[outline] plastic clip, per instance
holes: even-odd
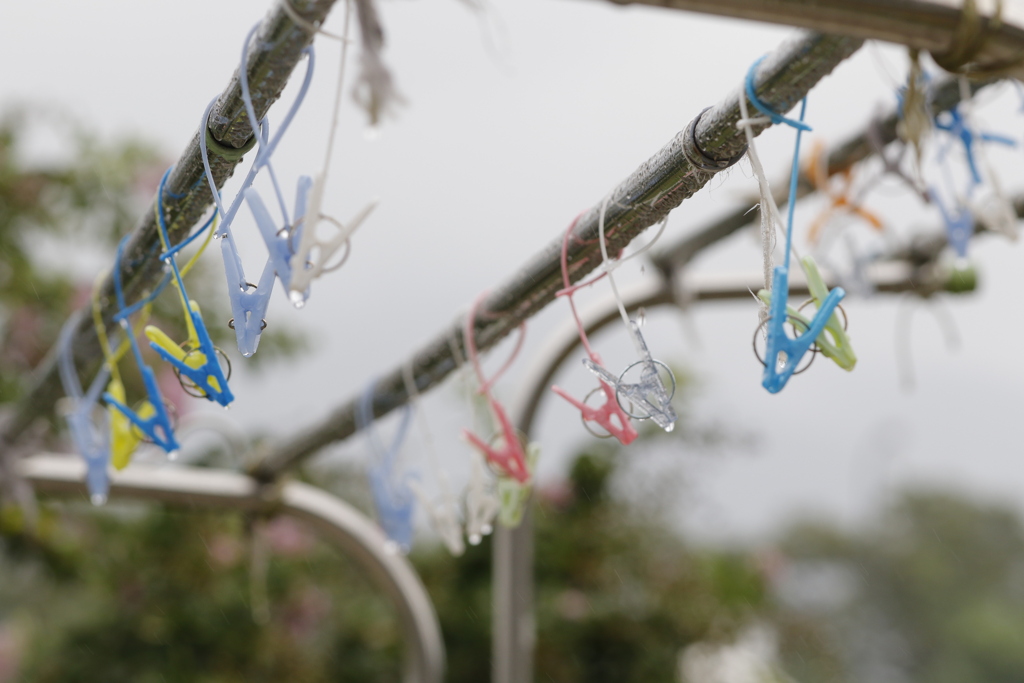
[[[370,383],[359,402],[356,415],[360,430],[366,431],[369,444],[373,453],[368,470],[368,479],[379,523],[397,550],[408,552],[412,544],[414,529],[413,524],[415,496],[409,485],[410,474],[401,475],[397,474],[399,453],[410,423],[412,412],[408,405],[404,406],[398,429],[389,447],[385,448],[374,428],[373,402],[376,386],[376,381]]]
[[[86,464],[86,482],[91,502],[97,506],[106,502],[109,492],[109,482],[108,469],[111,457],[111,437],[108,413],[99,410],[102,424],[97,424],[95,415],[100,393],[109,376],[109,369],[105,364],[93,380],[84,396],[74,364],[71,349],[71,340],[79,318],[72,316],[65,324],[61,332],[58,354],[58,368],[68,403],[63,411],[72,440]]]
[[[471,455],[471,467],[470,480],[467,488],[465,502],[467,539],[471,545],[477,545],[482,541],[482,537],[490,534],[493,530],[493,520],[501,508],[501,502],[489,485],[483,456],[474,451]]]
[[[603,367],[589,358],[583,359],[583,364],[600,379],[613,387],[618,404],[622,406],[624,398],[635,411],[638,407],[642,412],[632,413],[623,407],[626,414],[639,420],[652,419],[656,424],[667,432],[671,432],[678,417],[670,403],[676,388],[674,376],[664,363],[653,359],[635,320],[630,320],[630,329],[634,344],[641,358],[626,368],[620,376],[616,377]],[[630,383],[625,381],[626,376],[635,367],[641,367],[640,381]],[[667,389],[660,376],[659,367],[668,372],[671,389]]]
[[[962,143],[974,186],[981,185],[982,181],[975,152],[975,143],[979,141],[986,142],[992,142],[1006,146],[1015,147],[1017,143],[1013,139],[999,135],[987,133],[976,133],[968,124],[966,118],[962,113],[959,105],[935,117],[935,126],[940,130],[944,131],[957,138]]]
[[[245,190],[244,195],[269,252],[269,258],[278,277],[287,292],[291,293],[292,272],[291,261],[294,250],[293,245],[296,236],[301,236],[302,228],[300,220],[296,218],[296,224],[280,227],[275,223],[257,191],[251,187]],[[309,176],[300,176],[297,185],[294,216],[305,215],[308,196],[313,183]],[[310,292],[308,288],[294,297],[288,295],[294,305],[301,307],[308,298]]]
[[[127,321],[127,308],[124,297],[121,276],[121,265],[124,246],[130,235],[126,235],[119,243],[113,276],[116,295],[120,311],[113,319],[119,321],[128,339],[145,387],[148,399],[142,403],[138,411],[133,410],[126,405],[124,385],[116,378],[112,381],[103,397],[105,402],[130,421],[132,425],[151,441],[162,448],[172,459],[180,449],[153,370],[146,365],[133,331]],[[123,422],[111,420],[112,441],[115,452],[131,445],[127,458],[139,441],[132,444],[125,433]],[[126,457],[122,449],[115,464]]]

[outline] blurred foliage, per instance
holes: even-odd
[[[907,494],[893,503],[868,530],[852,533],[820,524],[803,524],[791,530],[781,545],[783,555],[775,573],[783,610],[784,653],[789,670],[801,681],[924,681],[940,683],[1005,682],[1024,680],[1024,525],[1014,512],[947,494],[918,492]]]

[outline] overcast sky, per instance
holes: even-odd
[[[236,402],[227,416],[244,428],[287,434],[318,419],[435,336],[483,290],[499,284],[676,134],[701,110],[734,91],[751,63],[794,33],[787,28],[588,0],[493,0],[480,12],[456,0],[390,0],[380,3],[388,47],[385,54],[406,103],[371,136],[364,117],[347,96],[324,211],[345,220],[375,196],[381,205],[354,238],[352,257],[344,268],[315,282],[308,306],[297,312],[276,292],[269,323],[304,329],[315,343],[313,352],[254,375],[234,353]],[[711,541],[741,540],[775,528],[801,510],[852,523],[901,485],[925,483],[1015,500],[1024,485],[1021,451],[1024,365],[1020,352],[1020,246],[991,236],[971,246],[982,276],[979,293],[941,303],[956,322],[962,348],[950,353],[928,308],[885,296],[848,300],[850,331],[860,361],[851,375],[822,360],[778,395],[765,393],[749,343],[758,317],[753,301],[697,306],[685,322],[678,311],[651,312],[645,332],[654,356],[686,368],[696,382],[688,401],[696,423],[725,431],[727,444],[717,449],[681,448],[667,456],[638,445],[630,456],[639,467],[663,467],[670,456],[686,477],[675,516],[683,527]],[[158,2],[41,0],[0,5],[0,103],[35,102],[66,108],[107,137],[141,135],[174,160],[190,137],[208,100],[222,90],[237,65],[243,37],[270,5],[250,0],[181,0]],[[868,45],[812,91],[807,112],[816,139],[836,144],[894,103],[893,88],[906,71],[904,51],[890,46]],[[338,44],[317,39],[318,70],[308,99],[273,160],[285,187],[320,168],[337,71]],[[665,246],[750,199],[756,186],[746,161],[715,180],[670,216]],[[467,448],[457,436],[471,418],[466,405],[447,384],[424,403],[432,432],[453,480],[467,477]],[[571,407],[555,397],[545,402],[537,436],[542,444],[541,482],[564,475],[567,454],[587,437]],[[895,242],[916,228],[939,228],[937,212],[903,196],[889,183],[865,202],[882,215]],[[565,322],[569,308],[557,301],[530,323],[523,356],[498,386],[499,397],[510,399],[550,333]],[[694,267],[711,271],[758,271],[760,249],[753,234],[742,233],[704,255]],[[977,110],[988,129],[1019,139],[1024,117],[1016,91],[1002,87]],[[913,310],[914,393],[901,392],[895,350],[896,319]],[[771,130],[758,140],[762,158],[772,179],[785,175],[794,138],[789,130]],[[234,228],[248,271],[259,272],[266,252],[245,210]],[[1022,151],[991,148],[990,157],[1008,191],[1018,192]],[[630,361],[624,329],[615,325],[593,340],[610,365]],[[574,358],[564,367],[558,380],[582,395],[592,382]],[[822,205],[810,202],[798,212],[797,233],[801,235]],[[366,455],[358,437],[333,456],[357,461]],[[609,297],[603,282],[579,297],[584,305]],[[407,451],[430,479],[415,432]],[[637,261],[622,274],[625,282],[652,276]],[[847,226],[863,245],[872,243],[863,226]],[[327,28],[341,31],[340,4]],[[509,349],[502,345],[491,360],[499,364]],[[97,265],[84,264],[90,281]]]

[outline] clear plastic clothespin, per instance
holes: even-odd
[[[471,455],[471,466],[469,483],[467,487],[465,500],[466,522],[466,535],[470,545],[478,545],[483,537],[493,532],[493,522],[501,507],[501,502],[495,493],[482,455],[474,451]]]
[[[118,376],[114,378],[103,396],[105,402],[129,421],[143,436],[162,448],[170,457],[174,458],[180,447],[174,436],[172,424],[153,370],[144,361],[133,330],[128,322],[128,317],[133,311],[125,303],[121,278],[121,266],[124,247],[130,235],[126,235],[119,243],[113,273],[116,297],[120,311],[114,317],[121,325],[127,337],[147,393],[147,400],[142,403],[137,411],[127,406],[124,388]],[[123,422],[112,421],[112,440],[114,448],[132,446],[125,433]]]
[[[86,464],[86,482],[91,502],[95,505],[101,505],[107,500],[109,489],[108,469],[111,456],[111,438],[108,412],[97,410],[100,393],[110,374],[107,365],[103,366],[91,383],[88,391],[84,394],[74,365],[71,341],[79,318],[73,315],[65,324],[61,332],[58,348],[58,369],[68,403],[62,410],[71,436],[76,448]]]
[[[478,393],[485,398],[500,431],[494,443],[488,444],[467,429],[463,429],[463,436],[484,455],[488,463],[494,467],[503,476],[510,477],[523,484],[530,480],[531,475],[519,435],[507,415],[503,407],[492,395],[491,386],[511,364],[521,347],[525,334],[525,325],[520,325],[520,335],[512,355],[505,365],[489,380],[484,377],[477,353],[474,332],[474,323],[477,309],[481,300],[486,296],[486,292],[477,297],[466,316],[463,330],[465,346],[480,385]]]
[[[411,474],[399,472],[398,456],[412,416],[409,405],[403,406],[399,426],[391,444],[387,448],[383,445],[374,427],[374,417],[373,402],[377,385],[375,381],[370,383],[360,400],[356,413],[357,423],[361,431],[365,431],[372,453],[371,461],[368,468],[368,478],[379,522],[396,550],[405,553],[411,548],[414,532],[413,524],[415,495],[410,487]]]
[[[160,239],[165,252],[161,257],[171,268],[176,288],[184,311],[188,339],[179,346],[166,333],[152,325],[146,327],[144,331],[156,353],[172,366],[183,388],[192,395],[214,401],[225,407],[233,401],[234,397],[228,386],[228,378],[221,366],[221,357],[226,361],[230,375],[230,363],[224,353],[213,344],[202,317],[198,304],[189,298],[184,283],[182,271],[177,265],[176,254],[180,247],[170,248],[165,215],[163,209],[163,195],[170,168],[163,175],[158,191],[156,210]],[[194,257],[189,265],[196,262]]]
[[[458,500],[451,490],[451,484],[446,472],[439,465],[432,438],[421,406],[411,363],[403,367],[403,376],[410,405],[415,413],[421,433],[421,439],[427,451],[429,462],[440,490],[440,495],[433,500],[419,481],[409,481],[410,487],[428,516],[432,526],[453,556],[461,556],[465,550],[462,524]]]
[[[586,397],[582,402],[577,400],[561,387],[552,386],[552,391],[566,400],[580,411],[584,426],[601,439],[612,435],[624,445],[629,445],[639,436],[628,415],[619,403],[616,393],[610,384],[599,375],[598,379],[599,385],[590,395],[601,392],[605,399],[599,408],[588,406]],[[566,231],[562,246],[561,263],[564,288],[556,294],[567,297],[576,324],[581,342],[592,365],[604,369],[602,359],[590,346],[586,331],[576,309],[573,295],[579,288],[587,286],[604,276],[604,274],[575,287],[571,285],[568,270],[567,255],[569,238],[579,220],[578,215]],[[592,431],[587,423],[595,423],[608,433],[604,435]]]
[[[599,215],[599,242],[603,260],[603,266],[613,293],[621,317],[628,331],[640,360],[629,365],[617,378],[592,357],[583,359],[584,366],[604,382],[614,388],[617,402],[627,415],[638,420],[650,419],[667,432],[672,431],[678,418],[671,403],[676,387],[674,374],[668,366],[652,357],[636,321],[629,318],[614,279],[613,270],[623,262],[609,259],[605,234],[605,219],[608,202],[607,197],[602,203]],[[640,371],[639,377],[632,381],[627,381],[637,367]],[[668,387],[662,377],[662,372],[667,377]],[[624,401],[631,407],[625,408]]]

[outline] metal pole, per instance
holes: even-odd
[[[714,174],[694,168],[684,150],[688,135],[684,130],[607,195],[606,235],[609,251],[617,252],[648,227],[655,224],[711,180]],[[551,302],[562,285],[560,258],[563,231],[559,228],[556,238],[536,257],[528,262],[511,280],[496,288],[481,307],[473,326],[478,349],[486,351]],[[804,33],[782,45],[762,62],[755,79],[757,93],[774,109],[787,112],[823,77],[862,45],[859,39]],[[258,479],[268,481],[307,458],[326,445],[346,438],[355,432],[354,411],[357,399],[351,399],[320,421],[275,448],[250,470]],[[744,152],[744,140],[735,125],[739,118],[738,89],[700,117],[694,136],[702,151],[717,159],[731,159]],[[419,393],[438,384],[457,367],[452,344],[462,347],[462,322],[461,317],[412,357],[412,370]],[[601,256],[597,238],[601,201],[580,216],[569,249],[572,282],[578,281],[600,265]],[[380,380],[372,403],[374,416],[380,417],[408,402],[402,364]],[[767,125],[755,129],[759,134]]]
[[[974,8],[976,3],[968,0],[637,0],[609,0],[617,4],[641,4],[800,27],[811,30],[895,43],[930,52],[937,62],[948,68],[963,67],[964,73],[988,77],[998,75],[1024,79],[1024,13],[1016,0],[1002,0],[1002,16],[986,15]]]
[[[352,558],[378,588],[385,593],[394,605],[402,627],[406,648],[403,681],[407,683],[441,683],[444,677],[445,653],[439,622],[427,592],[409,561],[402,555],[385,551],[387,538],[375,523],[338,498],[316,487],[293,481],[274,487],[264,486],[249,477],[229,471],[187,467],[157,468],[136,465],[112,477],[110,498],[152,501],[189,509],[199,508],[289,515],[304,522],[347,557]],[[20,472],[39,494],[89,500],[84,482],[84,463],[77,457],[41,455],[24,459],[19,464]]]
[[[209,135],[211,172],[218,187],[222,187],[255,139],[241,96],[240,82],[237,71],[210,114],[209,128],[195,133],[169,176],[164,204],[171,244],[179,244],[214,202],[205,180],[198,135]],[[256,115],[262,118],[281,94],[290,76],[314,36],[295,24],[285,11],[278,7],[264,19],[254,39],[260,48],[250,50],[246,71]],[[164,275],[163,264],[158,258],[162,250],[154,210],[156,197],[144,213],[126,247],[120,269],[128,302],[137,301],[154,287]],[[56,351],[54,347],[33,374],[30,388],[15,407],[0,436],[0,443],[14,444],[36,418],[51,414],[62,392],[56,369]],[[100,365],[102,354],[90,316],[83,316],[72,342],[75,364],[85,376],[91,377]],[[325,19],[335,0],[280,0],[293,3],[295,10],[308,21],[318,23]],[[111,320],[117,309],[112,287],[112,276],[108,276],[102,287],[103,319],[110,334],[116,326]]]

